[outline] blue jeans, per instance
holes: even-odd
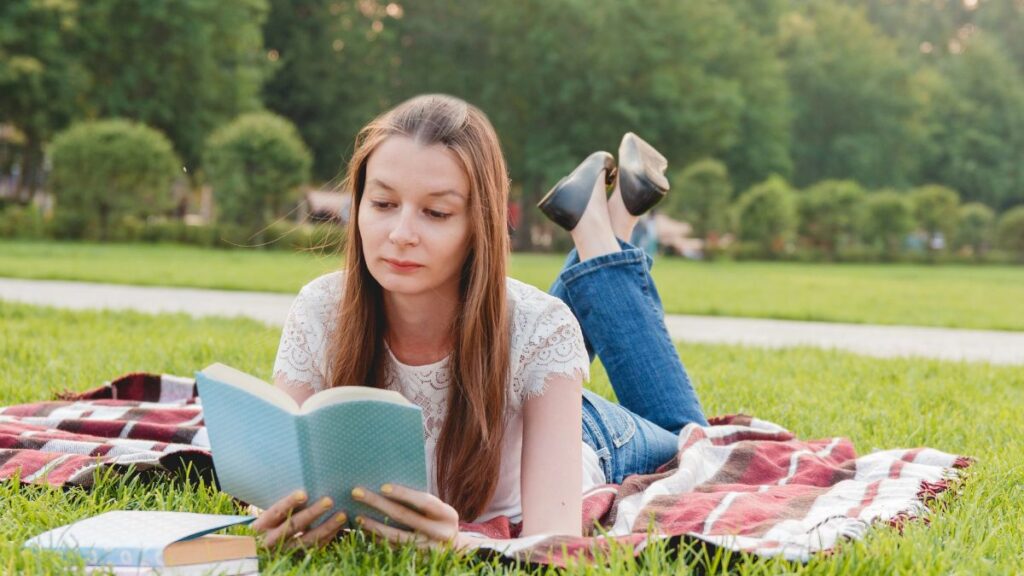
[[[588,353],[601,359],[619,402],[614,403],[586,389],[583,396],[583,440],[597,453],[608,482],[618,483],[631,474],[650,473],[676,455],[679,431],[688,423],[707,424],[702,408],[666,328],[661,300],[650,274],[653,260],[640,249],[620,240],[622,251],[604,255],[581,262],[575,249],[570,252],[561,272],[549,291],[568,305],[580,323]]]

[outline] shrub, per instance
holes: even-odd
[[[673,190],[662,204],[661,208],[672,218],[688,222],[693,226],[694,236],[708,240],[709,248],[714,248],[718,239],[727,229],[728,206],[732,195],[732,187],[726,166],[722,162],[712,159],[702,159],[688,166],[673,180]]]
[[[854,181],[825,180],[814,185],[798,195],[797,206],[800,234],[814,246],[821,249],[828,259],[834,259],[838,250],[845,250],[858,243],[861,235],[864,218],[864,190]]]
[[[885,259],[893,260],[900,253],[904,239],[915,227],[912,204],[906,196],[891,190],[884,190],[868,195],[865,201],[865,215],[863,233],[865,241],[871,244],[880,246]]]
[[[934,241],[941,235],[947,244],[954,236],[958,219],[959,196],[956,191],[946,187],[937,185],[926,185],[913,190],[911,194],[915,219],[927,235],[929,250],[936,249]]]
[[[0,238],[27,239],[36,240],[46,238],[50,232],[49,227],[40,210],[34,206],[22,206],[13,204],[0,209]]]
[[[956,246],[960,248],[965,247],[970,248],[971,254],[979,258],[983,256],[990,246],[993,235],[995,216],[993,210],[983,204],[975,202],[961,206],[959,210],[956,240]]]
[[[738,235],[741,242],[754,244],[762,256],[777,257],[785,251],[787,242],[791,239],[796,223],[796,217],[793,191],[785,180],[777,176],[773,176],[764,182],[753,186],[738,199],[736,208]]]
[[[144,217],[164,212],[172,207],[171,185],[181,165],[169,141],[160,132],[141,124],[119,119],[81,123],[58,135],[51,145],[52,164],[51,185],[57,200],[55,215],[58,234],[67,237],[90,237],[107,240],[112,226],[125,216]]]
[[[1024,262],[1024,205],[1009,210],[1003,214],[999,220],[996,233],[997,243],[1001,248],[1013,252],[1021,262]]]
[[[297,188],[308,180],[311,163],[311,156],[296,129],[287,119],[265,112],[243,115],[214,132],[207,141],[204,157],[205,174],[212,187],[220,221],[256,228],[284,214],[295,199],[294,194]]]

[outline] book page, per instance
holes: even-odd
[[[266,382],[246,373],[221,363],[215,363],[205,368],[201,371],[207,378],[236,387],[279,407],[283,410],[295,414],[300,413],[300,408],[293,398],[282,390]]]
[[[300,408],[300,413],[306,414],[326,406],[353,401],[376,401],[404,405],[413,405],[410,401],[396,391],[387,390],[363,386],[341,386],[320,391],[307,399]]]

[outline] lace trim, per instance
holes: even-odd
[[[578,322],[564,303],[534,287],[508,278],[507,292],[511,309],[512,337],[510,372],[510,410],[519,410],[526,399],[542,395],[556,376],[589,379],[589,361]],[[327,386],[327,368],[325,358],[326,335],[336,328],[335,312],[342,290],[343,272],[335,272],[317,278],[302,289],[291,308],[283,330],[274,369],[275,383],[319,392]],[[400,393],[423,410],[428,448],[432,450],[440,433],[447,411],[447,396],[450,383],[447,358],[433,364],[422,366],[408,366],[401,363],[389,352],[386,387]]]

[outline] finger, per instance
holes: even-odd
[[[290,515],[277,527],[267,532],[267,541],[268,545],[274,545],[279,540],[291,537],[297,532],[305,530],[310,524],[329,510],[333,505],[331,499],[325,497],[318,501],[318,502]]]
[[[258,517],[250,526],[257,531],[265,531],[271,529],[280,525],[289,514],[291,514],[294,508],[306,502],[307,496],[304,491],[299,490],[283,498],[276,502],[269,508],[261,513]]]
[[[403,530],[383,524],[371,518],[363,516],[357,516],[356,519],[358,525],[363,529],[373,533],[383,538],[390,543],[402,545],[409,544],[413,544],[420,548],[428,547],[429,541],[426,536],[415,532],[411,532]]]
[[[423,492],[395,484],[385,484],[381,486],[380,494],[387,499],[399,502],[410,508],[419,512],[423,515],[433,519],[453,521],[458,521],[457,512],[437,497],[427,492]]]
[[[355,500],[362,502],[380,511],[389,519],[405,525],[409,528],[420,531],[426,528],[432,520],[424,516],[417,511],[410,508],[401,503],[390,500],[372,491],[359,488],[352,490],[352,495]]]
[[[339,530],[344,526],[347,521],[347,516],[344,512],[340,512],[327,519],[313,530],[303,533],[301,537],[295,540],[303,547],[313,547],[318,548],[332,541],[336,536]]]
[[[443,518],[437,519],[424,516],[417,511],[411,509],[402,502],[389,499],[372,491],[364,490],[360,500],[384,513],[389,518],[419,533],[423,534],[432,540],[445,541],[453,539],[457,531],[457,523]]]

